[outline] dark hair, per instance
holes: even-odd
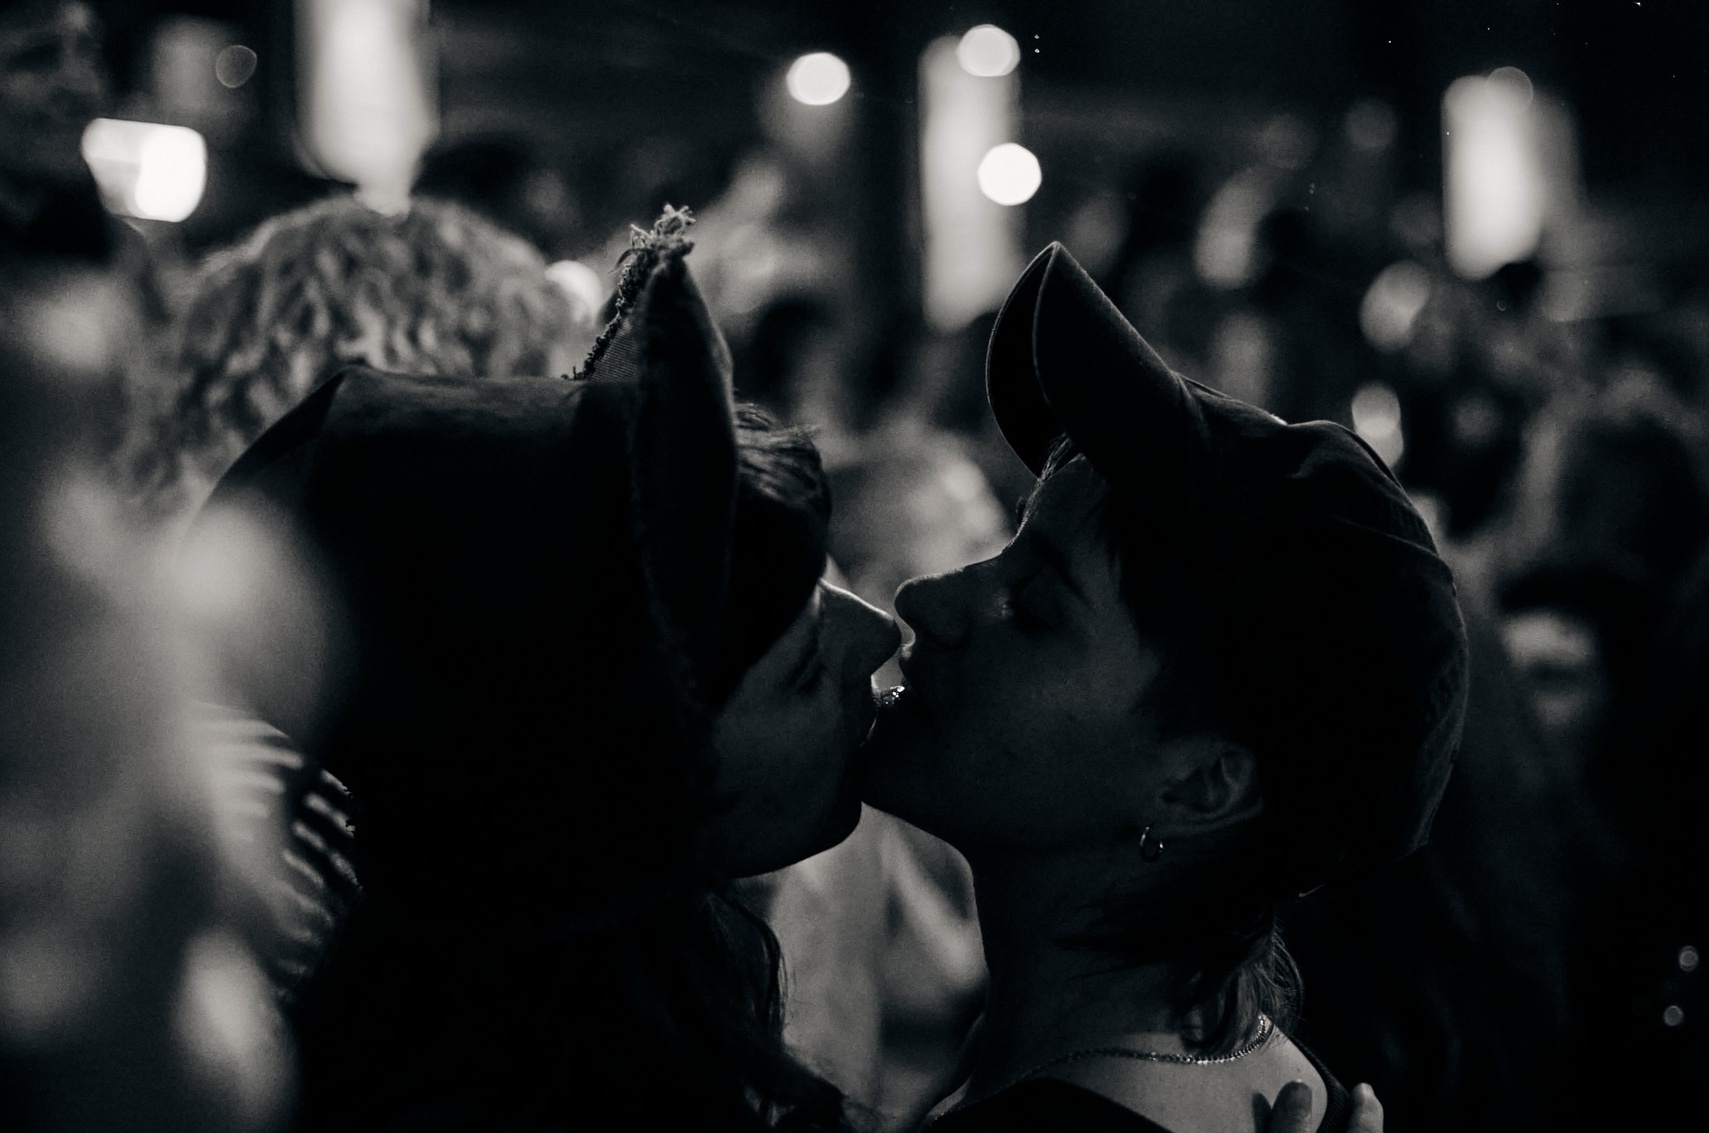
[[[759,405],[744,401],[737,403],[735,416],[742,490],[761,495],[784,507],[806,512],[828,522],[831,510],[831,490],[817,449],[806,430],[782,425],[773,414]]]
[[[1282,941],[1273,900],[1261,867],[1262,833],[1244,841],[1229,861],[1193,879],[1198,894],[1181,915],[1171,918],[1117,904],[1100,909],[1101,926],[1078,941],[1144,960],[1188,961],[1193,966],[1174,1005],[1177,1023],[1191,1028],[1191,1039],[1207,1057],[1226,1055],[1257,1036],[1261,1014],[1285,1030],[1293,1022],[1299,994],[1299,974]],[[1156,528],[1140,514],[1107,496],[1099,510],[1100,533],[1117,568],[1119,592],[1130,615],[1162,659],[1158,676],[1147,686],[1142,704],[1159,738],[1211,733],[1254,747],[1241,730],[1214,642],[1222,635],[1208,631],[1220,615],[1205,602],[1192,598],[1196,588],[1188,582],[1198,567],[1192,555],[1158,555]],[[1082,455],[1066,436],[1052,450],[1038,485]]]
[[[492,877],[488,847],[469,846],[473,866],[453,866],[459,875],[384,902],[377,894],[357,912],[325,970],[309,982],[301,1001],[304,1125],[318,1131],[393,1127],[429,1130],[579,1128],[610,1111],[634,1110],[639,1124],[735,1131],[846,1129],[841,1092],[797,1063],[783,1047],[779,944],[768,926],[713,867],[698,860],[646,879],[624,847],[648,833],[619,828],[629,814],[673,826],[707,810],[673,802],[682,787],[640,779],[642,770],[591,768],[617,791],[659,793],[658,807],[582,809],[614,842],[608,860],[587,860],[583,869],[608,877],[619,899],[591,911],[544,868],[567,833],[537,804],[517,809],[498,864],[507,874]],[[742,488],[781,504],[815,511],[828,506],[828,491],[816,451],[801,432],[782,428],[762,412],[742,406],[736,428]],[[680,774],[690,794],[707,780],[695,771],[711,758],[704,726],[681,729],[660,720],[636,720],[632,743],[680,742],[670,759],[636,758],[633,766]],[[458,909],[464,872],[502,895],[480,907],[506,920],[500,925]],[[458,775],[462,752],[427,751],[418,776]],[[541,782],[570,785],[576,781],[561,771],[546,771]],[[376,1075],[375,1049],[396,1060]],[[681,830],[660,830],[658,842],[680,837]],[[701,716],[716,710],[716,701],[692,709]],[[451,793],[476,791],[452,782]]]

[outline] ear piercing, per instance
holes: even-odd
[[[1159,860],[1164,850],[1164,842],[1152,838],[1153,824],[1147,824],[1142,833],[1139,846],[1139,853],[1143,860],[1149,863],[1153,863]]]

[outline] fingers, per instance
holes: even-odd
[[[1287,1084],[1278,1095],[1272,1107],[1266,1133],[1314,1133],[1310,1123],[1312,1106],[1312,1090],[1304,1081],[1296,1080]]]
[[[266,723],[232,708],[198,704],[193,719],[209,764],[218,816],[232,844],[256,851],[247,855],[255,893],[266,907],[267,921],[256,946],[282,995],[318,966],[333,936],[363,895],[353,861],[354,833],[351,794],[337,778],[294,749],[288,737]]]
[[[1354,1088],[1351,1094],[1352,1112],[1347,1133],[1382,1133],[1384,1117],[1383,1108],[1371,1085],[1361,1083]]]

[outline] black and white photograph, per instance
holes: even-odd
[[[1709,1081],[1709,114],[1709,4],[1677,0],[0,0],[0,1129],[8,1133],[1595,1133],[1695,1128]]]

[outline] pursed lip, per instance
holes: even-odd
[[[915,661],[916,651],[916,645],[913,641],[901,648],[896,655],[897,665],[903,676],[906,685],[911,687],[914,683],[911,671]]]
[[[897,663],[904,682],[896,691],[897,695],[889,699],[889,711],[926,716],[926,707],[917,678],[917,663],[912,642],[898,654]]]

